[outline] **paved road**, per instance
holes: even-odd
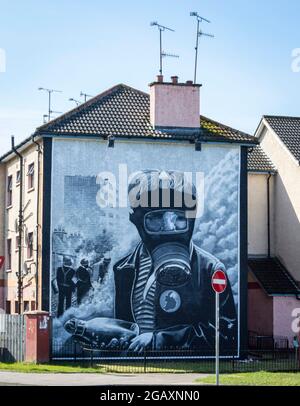
[[[78,386],[97,385],[159,385],[196,385],[195,379],[206,376],[205,374],[195,374],[191,373],[181,374],[161,374],[157,373],[147,374],[109,374],[79,373],[75,374],[71,373],[55,373],[28,373],[8,372],[0,371],[0,386],[15,385],[20,385],[51,386],[55,385],[62,386],[74,385]]]

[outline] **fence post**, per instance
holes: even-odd
[[[146,349],[144,349],[144,373],[146,373],[147,369],[147,358]]]
[[[93,350],[91,349],[90,364],[91,369],[93,366]]]
[[[76,363],[77,357],[77,344],[75,341],[74,346],[74,360]]]

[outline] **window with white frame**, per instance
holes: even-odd
[[[7,270],[11,270],[12,264],[12,241],[11,239],[7,239],[7,260],[6,262],[7,266]]]
[[[30,306],[29,308],[30,304],[29,301],[24,301],[23,308],[24,306],[23,310],[24,312],[28,312],[30,310]]]
[[[20,184],[21,177],[21,173],[19,169],[16,173],[16,183],[17,185]]]
[[[27,174],[28,180],[28,188],[29,190],[33,188],[34,186],[34,163],[32,163],[28,165],[28,170]]]
[[[12,205],[12,200],[13,184],[13,176],[11,175],[7,177],[7,205],[8,207]]]
[[[15,244],[16,242],[15,249],[17,251],[19,251],[20,237],[21,236],[17,235],[16,238]]]
[[[27,241],[27,258],[29,259],[33,257],[33,232],[29,232],[28,234]]]

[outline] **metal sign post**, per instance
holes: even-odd
[[[219,355],[220,357],[219,350],[219,335],[220,331],[219,324],[220,317],[219,316],[219,308],[220,310],[219,301],[219,297],[220,293],[224,292],[227,286],[227,278],[225,272],[222,270],[217,270],[212,277],[212,287],[215,292],[215,358],[215,365],[216,381],[216,385],[219,386]]]
[[[216,360],[215,365],[216,381],[216,385],[219,386],[219,294],[217,291],[215,294],[216,312],[215,321],[216,319],[215,338],[215,347]]]

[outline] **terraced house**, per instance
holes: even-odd
[[[291,310],[299,303],[299,255],[296,248],[299,241],[299,207],[296,189],[292,187],[293,182],[300,181],[295,142],[299,142],[300,119],[285,119],[264,117],[254,137],[203,116],[200,111],[200,86],[191,82],[181,83],[174,76],[168,83],[159,75],[157,80],[150,84],[150,95],[122,84],[115,86],[36,130],[34,134],[0,158],[0,254],[6,258],[0,274],[0,305],[8,314],[37,309],[50,311],[54,320],[53,337],[54,351],[77,336],[81,325],[99,338],[105,329],[110,339],[117,337],[120,325],[131,333],[126,336],[138,343],[134,348],[168,346],[209,347],[213,329],[214,305],[210,282],[213,270],[221,268],[227,273],[229,284],[223,303],[224,348],[230,348],[237,356],[247,345],[249,329],[253,336],[284,336],[291,340]],[[171,194],[180,190],[176,173],[191,172],[197,216],[194,220],[186,221],[181,212],[190,208],[158,205],[155,210],[139,210],[133,206],[121,205],[121,182],[126,178],[126,193],[138,184],[142,184],[149,174],[156,177],[159,192],[165,181]],[[115,191],[118,198],[101,207],[101,198]],[[292,121],[294,130],[284,137]],[[92,316],[93,325],[86,322]]]
[[[300,237],[300,196],[299,192],[300,178],[300,117],[269,116],[267,115],[262,117],[255,134],[260,143],[261,148],[266,152],[272,163],[271,172],[275,175],[263,181],[249,180],[249,230],[259,229],[261,238],[257,240],[255,234],[249,234],[249,266],[250,270],[249,295],[249,329],[258,332],[263,336],[288,337],[291,344],[294,333],[291,328],[292,321],[297,317],[297,310],[300,306],[300,291],[299,287],[300,275],[299,269],[300,261],[299,249]],[[251,249],[251,238],[254,242]],[[262,194],[256,194],[259,189]]]

